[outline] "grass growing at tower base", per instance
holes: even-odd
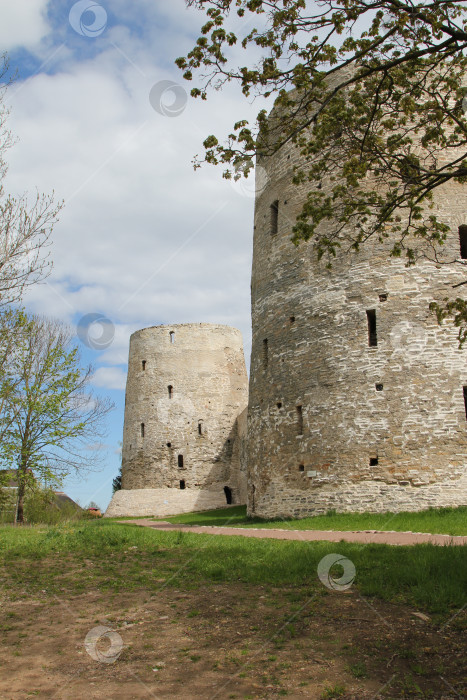
[[[456,508],[430,508],[426,510],[417,512],[385,513],[337,513],[331,510],[327,514],[301,519],[285,519],[265,520],[257,518],[246,518],[246,506],[233,506],[235,507],[203,512],[183,514],[175,516],[167,516],[162,519],[173,523],[237,527],[273,528],[300,530],[333,530],[340,531],[361,530],[406,531],[456,535],[467,535],[467,505]]]

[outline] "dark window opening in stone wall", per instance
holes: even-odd
[[[300,465],[299,466],[299,470],[300,472],[304,472],[304,465],[302,464]]]
[[[377,346],[377,339],[376,316],[376,312],[373,308],[373,310],[366,310],[368,326],[368,342],[370,347],[373,347]]]
[[[270,215],[271,235],[276,235],[278,232],[278,226],[279,204],[279,200],[276,200],[271,204],[270,209]]]
[[[263,343],[263,368],[266,369],[268,365],[268,340],[264,338]]]
[[[282,404],[281,402],[277,402],[277,404],[276,404],[278,409],[281,409],[282,408]]]
[[[384,293],[379,295],[379,300],[380,302],[384,302],[387,301],[388,297],[388,294],[386,293]]]
[[[463,388],[464,404],[465,408],[466,418],[467,420],[467,386],[464,386]]]
[[[226,496],[226,502],[228,505],[232,504],[232,490],[230,487],[226,486],[224,488],[225,498]]]
[[[378,457],[370,457],[369,464],[371,466],[377,466],[378,464]]]
[[[179,468],[183,468],[184,466],[184,458],[182,454],[178,455],[178,466]]]
[[[383,384],[377,384],[375,385],[376,391],[383,391]]]
[[[186,485],[184,480],[180,480],[179,485],[180,483],[180,489],[183,490],[186,488]]]
[[[460,249],[461,259],[467,259],[467,225],[459,226],[459,235]]]
[[[141,431],[141,437],[144,438],[145,436],[145,424],[143,423],[142,422],[140,427]]]
[[[297,413],[297,429],[298,435],[303,435],[303,413],[302,406],[300,405],[296,407]]]
[[[170,447],[172,446],[170,442],[168,442],[167,445],[168,448],[172,448]]]
[[[173,387],[174,386],[170,385],[168,387],[168,393],[169,399],[172,399],[173,397]]]
[[[142,370],[145,371],[146,367],[146,362],[144,359],[142,362]]]
[[[290,322],[292,325],[295,321],[295,316],[291,316],[290,318]]]
[[[203,431],[202,422],[199,422],[198,425],[198,434],[201,435],[203,434]]]
[[[172,330],[169,334],[171,344],[174,344],[175,340],[175,334]]]

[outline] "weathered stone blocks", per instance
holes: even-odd
[[[246,414],[248,386],[241,335],[238,330],[225,326],[210,324],[182,324],[147,328],[132,334],[130,345],[122,455],[122,491],[116,493],[105,515],[158,515],[219,507],[228,503],[246,503],[246,473],[245,450]]]

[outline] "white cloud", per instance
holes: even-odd
[[[126,373],[119,367],[99,367],[96,371],[93,377],[92,382],[94,386],[101,387],[108,389],[116,389],[118,390],[125,389],[126,383]]]
[[[20,140],[10,153],[9,190],[55,190],[58,198],[64,198],[66,205],[53,236],[54,271],[47,284],[32,289],[26,300],[30,308],[68,319],[74,314],[103,312],[115,323],[137,328],[162,323],[202,321],[224,323],[240,327],[249,344],[249,288],[253,202],[250,192],[221,179],[219,171],[209,167],[195,173],[190,162],[195,152],[202,152],[202,140],[208,133],[227,131],[233,119],[245,112],[233,94],[215,95],[207,105],[190,99],[184,112],[176,118],[164,117],[153,110],[147,97],[153,84],[168,74],[153,64],[146,80],[116,50],[70,67],[70,71],[32,77],[13,98],[12,125]],[[120,344],[120,361],[125,364],[128,351]]]
[[[33,48],[45,37],[49,30],[49,26],[46,19],[46,11],[48,0],[0,0],[0,46],[2,51],[8,51],[19,46]]]

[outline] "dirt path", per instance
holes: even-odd
[[[467,545],[467,536],[454,536],[438,534],[388,531],[333,531],[311,530],[296,530],[253,528],[244,528],[205,526],[196,526],[181,524],[173,524],[166,521],[158,521],[139,519],[119,521],[123,524],[130,524],[162,530],[188,531],[192,533],[219,535],[231,535],[247,537],[309,541],[327,541],[338,542],[343,540],[349,542],[400,545],[411,545],[425,543],[444,546],[449,545]]]

